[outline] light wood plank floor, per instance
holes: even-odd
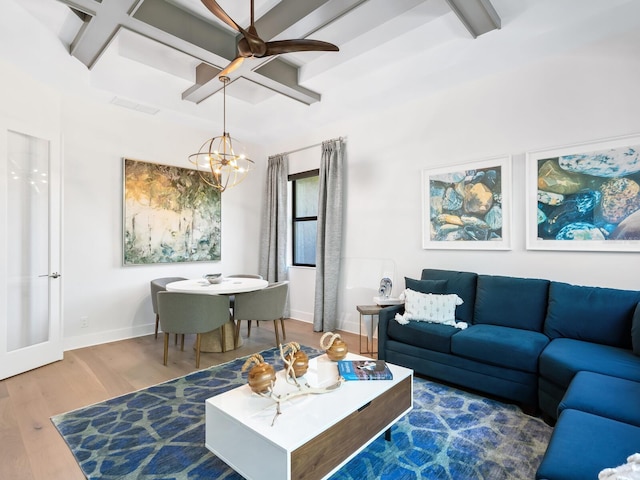
[[[196,336],[186,336],[184,353],[170,342],[168,367],[162,364],[163,339],[161,334],[156,341],[152,335],[64,352],[64,360],[0,381],[0,479],[23,480],[71,480],[84,478],[72,454],[50,420],[52,416],[150,386],[195,371],[195,354],[192,347]],[[201,357],[201,369],[276,346],[273,325],[269,322],[262,322],[259,327],[253,326],[250,337],[246,339],[246,323],[242,325],[243,344],[238,350],[222,353],[203,353]],[[311,324],[294,320],[286,320],[287,340],[318,348],[322,333],[313,332]],[[359,336],[350,333],[339,332],[351,352],[359,352]]]

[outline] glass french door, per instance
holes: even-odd
[[[0,252],[3,257],[0,262],[0,380],[61,359],[63,355],[61,319],[60,236],[60,146],[56,135],[31,131],[27,128],[0,124]]]

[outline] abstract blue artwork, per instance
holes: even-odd
[[[640,138],[626,137],[600,142],[542,151],[528,154],[528,226],[527,247],[533,249],[584,250],[621,250],[636,251],[640,244]]]

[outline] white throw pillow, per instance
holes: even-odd
[[[456,306],[462,304],[463,300],[456,294],[425,294],[408,289],[403,292],[405,312],[403,316],[397,315],[396,318],[400,323],[406,324],[409,320],[430,322],[456,326],[455,311]],[[397,318],[401,317],[401,320]]]

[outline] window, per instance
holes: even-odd
[[[316,243],[317,221],[319,176],[318,169],[290,175],[288,177],[292,184],[292,259],[292,264],[296,266],[315,266],[316,258]]]

